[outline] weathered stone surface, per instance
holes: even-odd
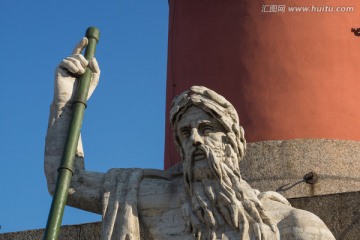
[[[352,240],[359,239],[360,233],[360,192],[349,192],[345,193],[326,195],[322,196],[308,197],[293,199],[288,199],[294,207],[307,210],[314,213],[322,219],[332,232],[335,236],[337,240]]]
[[[313,139],[299,139],[297,140],[266,141],[249,143],[245,157],[240,163],[241,174],[249,183],[253,187],[262,191],[276,191],[288,198],[303,197],[336,193],[360,191],[360,142],[337,140]],[[311,171],[316,172],[319,177],[318,181],[315,185],[307,184],[303,181],[304,175]]]
[[[302,209],[312,212],[321,218],[329,228],[335,236],[337,240],[356,240],[360,234],[360,192],[350,192],[348,193],[344,193],[293,199],[289,199],[289,200],[293,206]],[[65,240],[72,239],[84,240],[88,239],[93,240],[99,240],[100,236],[101,222],[68,226],[62,226],[60,233],[60,238]],[[37,240],[42,238],[43,234],[43,229],[35,230],[0,234],[0,240]],[[142,239],[146,240],[150,239],[146,229],[141,229],[141,235]]]
[[[101,222],[92,223],[75,225],[70,225],[62,226],[60,232],[59,236],[59,240],[99,240],[101,231]],[[0,234],[0,240],[38,240],[43,238],[44,229],[40,229],[36,230],[33,230],[18,232]]]

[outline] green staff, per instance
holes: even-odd
[[[88,66],[85,73],[80,77],[78,87],[74,101],[73,110],[73,114],[64,150],[60,167],[58,169],[58,175],[56,187],[51,206],[50,212],[48,217],[47,224],[43,239],[48,240],[54,240],[58,239],[59,232],[66,202],[67,201],[68,191],[73,173],[74,158],[80,134],[80,131],[84,114],[92,73]],[[85,56],[86,60],[90,60],[95,54],[96,45],[99,40],[100,33],[98,29],[94,27],[89,27],[86,32],[86,36],[88,39],[88,44],[85,51]]]

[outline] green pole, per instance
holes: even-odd
[[[48,217],[46,229],[44,235],[44,240],[54,240],[58,239],[59,232],[66,202],[67,201],[68,191],[73,173],[74,159],[79,138],[85,109],[92,73],[88,67],[84,74],[80,77],[73,108],[73,114],[64,150],[60,167],[58,169],[58,175],[56,187],[51,206],[50,212]],[[95,54],[96,45],[99,40],[100,33],[98,29],[94,27],[89,27],[86,32],[86,36],[88,39],[88,44],[85,51],[85,59],[90,60]]]

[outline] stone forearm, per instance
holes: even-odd
[[[56,104],[51,104],[48,128],[46,137],[45,150],[45,159],[44,166],[48,189],[51,195],[54,193],[58,174],[57,170],[61,162],[63,153],[72,116],[72,107],[70,104],[66,104],[61,108]],[[90,173],[85,171],[83,157],[84,155],[80,137],[76,153],[74,170],[75,168],[74,174],[69,192],[67,204],[79,208],[89,211],[100,213],[101,211],[101,190],[104,177],[104,173]]]
[[[51,194],[53,191],[56,183],[57,175],[57,169],[60,164],[64,148],[71,119],[72,115],[72,111],[71,106],[65,105],[60,109],[56,103],[52,103],[50,110],[49,122],[48,127],[46,138],[45,147],[45,173],[47,180],[49,191]],[[81,139],[79,145],[78,144],[77,156],[83,157],[83,153],[81,143]]]

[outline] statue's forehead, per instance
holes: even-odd
[[[203,110],[203,109],[196,106],[191,106],[181,115],[180,119],[177,124],[177,127],[180,128],[184,126],[189,126],[203,122],[216,122],[217,120],[209,114]]]

